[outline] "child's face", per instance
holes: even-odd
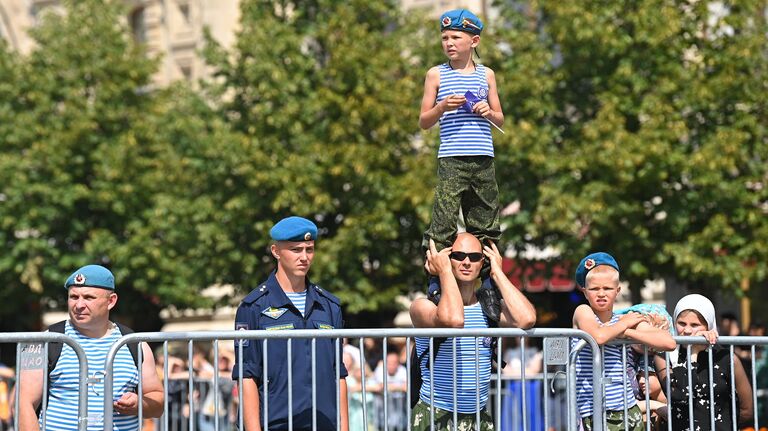
[[[682,336],[691,336],[695,335],[699,332],[708,330],[707,322],[703,322],[697,314],[691,310],[686,310],[679,314],[675,322],[677,333]]]
[[[592,275],[587,282],[587,286],[584,290],[585,296],[589,303],[591,308],[596,311],[611,311],[615,300],[619,292],[620,288],[614,274],[610,272],[600,272]]]
[[[441,35],[442,43],[442,47],[445,54],[450,60],[457,60],[470,53],[472,48],[476,47],[479,42],[479,36],[457,30],[444,30]]]

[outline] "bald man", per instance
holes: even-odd
[[[494,243],[484,247],[477,238],[468,233],[459,233],[452,246],[438,251],[431,240],[427,258],[427,270],[440,278],[441,296],[437,303],[424,297],[416,300],[411,304],[410,313],[414,326],[418,328],[489,328],[489,321],[478,301],[476,293],[481,284],[480,273],[485,257],[490,261],[491,275],[503,298],[499,326],[529,329],[536,323],[535,308],[511,282],[502,271],[502,257]],[[430,428],[430,401],[434,395],[435,421],[435,430],[450,429],[454,410],[458,412],[458,429],[475,429],[477,406],[476,397],[479,390],[480,406],[480,430],[492,429],[493,421],[485,409],[488,398],[491,371],[492,343],[489,337],[461,337],[456,340],[456,375],[453,374],[453,344],[451,339],[441,343],[434,342],[437,353],[434,357],[434,373],[429,370],[429,338],[416,337],[416,351],[422,378],[422,385],[419,392],[419,401],[413,409],[412,422],[414,431]],[[453,403],[454,383],[456,387],[457,405]],[[431,379],[432,373],[435,381],[433,386]],[[476,357],[476,347],[479,353]]]

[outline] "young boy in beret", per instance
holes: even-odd
[[[433,238],[438,250],[449,247],[456,237],[459,211],[463,214],[467,232],[473,234],[486,246],[490,240],[497,244],[500,237],[498,189],[495,176],[494,151],[490,122],[499,127],[503,125],[504,117],[498,95],[494,71],[473,60],[473,51],[479,46],[483,23],[476,15],[464,8],[445,12],[440,19],[442,49],[449,61],[429,69],[426,76],[419,120],[420,128],[427,129],[440,123],[440,144],[438,154],[438,181],[436,186],[431,223],[423,238],[422,246],[425,251],[429,248],[429,240]],[[488,308],[490,300],[493,304],[487,312],[492,319],[498,321],[500,297],[497,289],[491,285],[488,275],[490,267],[486,260],[481,273],[485,283],[478,293],[483,308]],[[434,277],[430,282],[430,294],[434,291],[437,282]]]
[[[589,303],[578,306],[574,312],[573,323],[575,328],[585,331],[602,347],[604,359],[604,375],[606,383],[604,388],[606,421],[609,430],[625,430],[625,421],[628,430],[639,431],[644,430],[642,415],[635,398],[631,379],[626,377],[627,371],[622,362],[623,345],[608,345],[610,341],[619,338],[629,338],[659,351],[673,350],[676,344],[669,332],[663,329],[652,327],[645,315],[635,312],[619,315],[613,311],[614,303],[620,291],[619,278],[619,267],[615,259],[608,253],[598,252],[589,255],[582,259],[576,270],[575,277],[577,284]],[[576,361],[576,382],[577,402],[584,429],[592,430],[593,400],[592,350],[589,346],[579,352]],[[626,352],[628,362],[634,361],[636,353],[629,347]],[[572,339],[572,345],[576,344],[579,339]],[[626,403],[627,415],[623,414]]]

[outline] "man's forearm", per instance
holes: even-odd
[[[343,377],[340,381],[340,398],[339,402],[340,422],[340,427],[341,431],[349,431],[348,418],[348,401],[346,380]]]
[[[19,426],[21,430],[28,431],[40,431],[39,425],[38,418],[35,412],[35,409],[30,406],[19,405]]]
[[[142,404],[143,411],[142,412],[144,418],[159,418],[163,413],[163,391],[153,391],[143,395]]]
[[[506,322],[507,319],[502,319],[507,325],[502,326],[518,327],[524,329],[528,329],[535,325],[536,319],[536,314],[535,309],[528,299],[512,283],[502,271],[494,271],[491,275],[493,280],[496,284],[502,296],[508,316],[509,322]]]
[[[260,416],[260,401],[258,391],[258,387],[255,381],[251,379],[243,379],[243,386],[242,390],[243,398],[242,412],[244,426],[246,431],[261,431],[261,426],[259,422]]]

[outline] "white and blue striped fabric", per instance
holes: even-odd
[[[286,292],[286,294],[289,299],[293,304],[300,312],[303,317],[305,314],[305,310],[307,294],[306,289],[305,291],[296,293],[292,292]]]
[[[453,355],[453,338],[448,338],[439,346],[434,362],[434,406],[449,411],[454,411],[453,390],[455,383],[458,403],[456,411],[460,413],[472,414],[477,411],[477,394],[479,390],[480,409],[484,408],[488,399],[491,371],[491,337],[461,337],[456,340],[456,372],[454,376]],[[425,350],[429,350],[429,338],[416,337],[417,356],[422,359],[420,364],[422,379],[420,398],[425,404],[430,404],[430,389],[432,385],[429,366],[429,354],[424,354]],[[488,328],[488,322],[479,303],[464,307],[464,328]],[[476,358],[476,345],[479,356]],[[479,363],[479,376],[476,368]]]
[[[622,345],[606,345],[602,348],[605,382],[605,410],[623,410],[625,399],[628,408],[634,406],[636,402],[628,370],[636,360],[634,350],[627,346],[627,368],[622,367]],[[576,361],[576,382],[577,404],[581,417],[587,417],[593,415],[593,382],[592,353],[590,347],[585,347],[578,353]],[[614,313],[611,319],[605,326],[616,324],[621,316]],[[581,339],[571,338],[571,348]],[[599,319],[595,317],[599,324]],[[621,398],[623,393],[625,398]]]
[[[76,355],[69,345],[64,344],[56,366],[50,372],[49,394],[46,415],[46,430],[78,430],[77,410],[78,402],[79,367]],[[92,377],[100,378],[99,383],[88,384],[88,431],[103,430],[104,390],[104,372],[106,359],[109,349],[122,335],[117,326],[102,338],[97,339],[86,337],[80,333],[66,321],[64,334],[75,339],[85,352],[88,359],[88,370]],[[138,385],[139,374],[128,346],[124,346],[118,351],[114,365],[114,378],[112,399],[117,400],[125,393],[133,391]],[[138,430],[138,416],[126,416],[115,412],[113,418],[114,430],[119,431]]]
[[[454,111],[445,112],[439,119],[441,143],[438,152],[438,158],[464,156],[494,156],[494,151],[491,132],[491,126],[485,118],[472,112],[463,106]],[[477,64],[474,72],[470,74],[463,74],[453,69],[446,63],[439,66],[440,80],[436,103],[452,95],[464,96],[467,91],[471,91],[476,97],[487,102],[489,85],[488,87],[485,66]]]

